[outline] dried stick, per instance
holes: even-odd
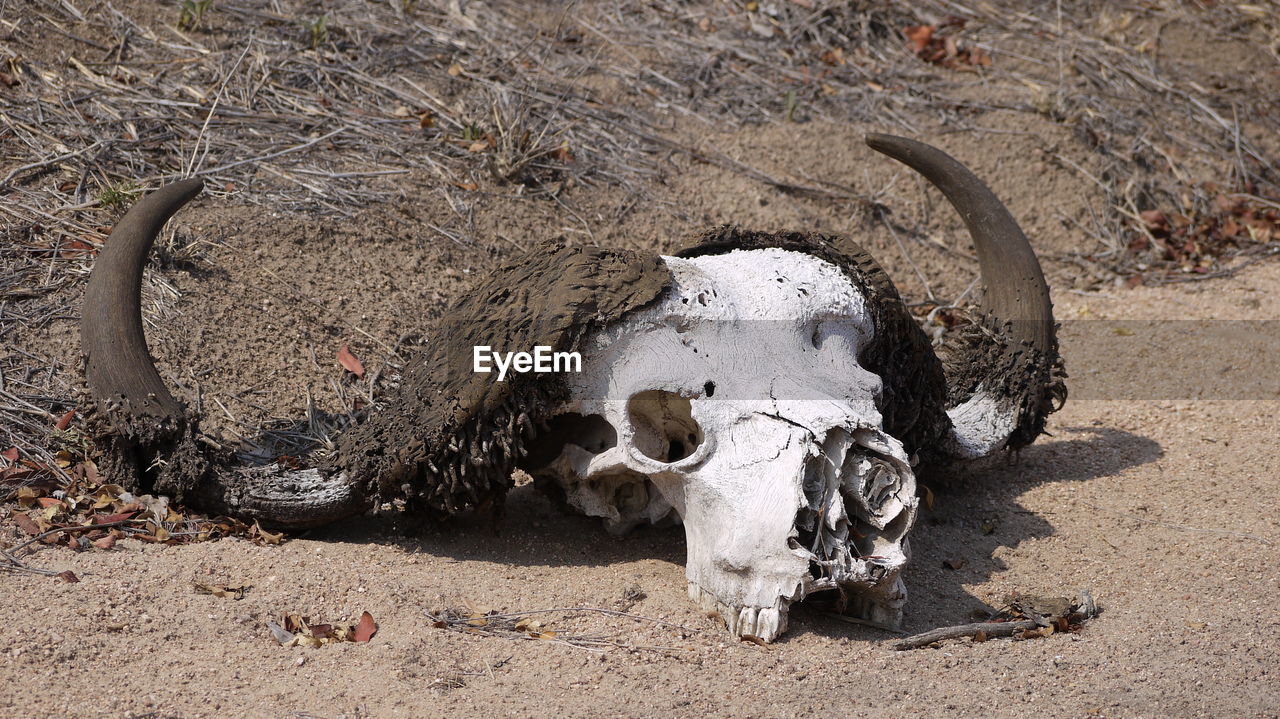
[[[900,651],[923,647],[936,642],[968,636],[972,637],[981,632],[991,637],[1002,637],[1011,636],[1019,632],[1043,626],[1043,620],[1021,620],[1010,622],[981,622],[940,628],[907,637],[895,643],[892,648]]]

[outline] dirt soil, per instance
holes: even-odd
[[[1000,608],[1010,594],[1069,595],[1088,587],[1103,609],[1079,631],[1030,640],[954,641],[915,651],[894,651],[894,635],[796,606],[786,635],[769,647],[735,640],[686,598],[681,529],[645,529],[617,539],[595,521],[563,514],[526,482],[513,491],[497,535],[486,518],[465,518],[421,536],[406,536],[364,517],[265,546],[240,538],[170,547],[122,539],[111,551],[42,547],[23,561],[79,576],[78,584],[17,572],[0,573],[7,610],[0,622],[0,717],[643,717],[821,717],[836,713],[872,717],[1280,717],[1280,582],[1280,381],[1273,366],[1280,322],[1280,264],[1258,261],[1233,276],[1201,282],[1135,287],[1071,254],[1093,240],[1081,231],[1114,201],[1097,180],[1104,162],[1079,148],[1079,132],[1048,115],[999,110],[1013,90],[976,83],[959,90],[992,104],[978,131],[955,132],[945,118],[918,116],[916,137],[953,153],[988,181],[1031,237],[1050,279],[1072,395],[1040,441],[1019,453],[924,478],[934,500],[913,529],[905,631],[970,622],[976,610]],[[528,197],[511,185],[487,180],[474,192],[421,174],[368,179],[386,198],[341,215],[271,208],[221,185],[189,206],[173,224],[178,240],[206,239],[189,260],[152,267],[147,292],[150,346],[169,385],[188,402],[200,393],[206,430],[232,445],[272,419],[304,417],[308,401],[337,416],[395,374],[443,306],[519,249],[546,237],[610,247],[670,251],[709,224],[830,232],[859,237],[913,301],[958,297],[977,276],[964,228],[937,192],[860,143],[866,131],[906,132],[897,124],[815,118],[806,120],[671,126],[771,177],[831,181],[877,199],[891,223],[856,201],[790,194],[739,171],[675,151],[662,158],[662,174],[635,184],[562,182],[555,196]],[[67,406],[78,365],[79,277],[39,297],[46,319],[4,336],[5,355],[30,357],[26,382],[50,375],[50,409]],[[516,612],[578,607],[624,611],[635,617],[590,612],[539,614],[551,632],[608,637],[620,646],[587,649],[551,639],[512,640],[435,628],[426,614],[466,606]],[[1169,55],[1188,73],[1246,73],[1259,92],[1280,96],[1280,66],[1264,41],[1243,50],[1169,24]],[[371,642],[281,648],[266,625],[290,612],[329,622],[354,621],[367,610],[380,626]],[[47,32],[26,39],[30,56],[59,61],[66,34]],[[146,3],[119,4],[145,26],[173,22]],[[250,587],[240,599],[196,593],[192,583]],[[359,381],[334,358],[344,344],[369,369]],[[11,521],[0,522],[0,547],[27,539]],[[1194,157],[1197,167],[1232,167],[1233,157]],[[1272,134],[1257,141],[1273,152],[1280,141]],[[0,0],[10,19],[27,12]],[[1,521],[19,510],[12,502],[0,508]],[[609,90],[608,74],[590,80]]]

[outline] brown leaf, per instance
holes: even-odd
[[[318,624],[308,626],[307,628],[312,637],[319,639],[328,639],[334,637],[334,627],[330,624]]]
[[[352,641],[357,642],[367,642],[378,632],[378,626],[372,616],[367,611],[362,613],[360,620],[355,629]]]
[[[283,532],[279,533],[272,533],[265,530],[255,521],[251,534],[256,537],[262,540],[263,544],[276,545],[280,544],[284,536]]]
[[[242,599],[250,587],[246,586],[235,587],[220,585],[215,585],[193,582],[193,587],[197,593],[208,594],[218,597],[225,598],[231,598],[238,601]]]
[[[72,409],[63,414],[56,422],[55,427],[58,430],[66,430],[77,413]],[[73,240],[68,246],[77,249],[85,250],[93,247],[83,242]]]
[[[9,73],[0,72],[0,85],[3,85],[7,87],[13,87],[19,84],[19,80]]]
[[[35,500],[41,506],[39,507],[46,509],[52,507],[60,507],[64,505],[61,500],[51,497],[40,497]]]
[[[1168,224],[1167,219],[1163,212],[1159,210],[1148,210],[1139,212],[1140,217],[1148,229],[1155,230],[1168,229]]]
[[[465,190],[470,191],[474,191],[479,188],[478,184],[469,181],[467,182],[454,182],[453,184],[458,187]]]
[[[70,570],[66,570],[57,574],[56,577],[66,583],[77,583],[81,580]]]
[[[29,535],[34,536],[40,534],[41,530],[37,524],[28,514],[20,512],[12,516],[16,525]]]
[[[933,38],[936,27],[931,25],[920,25],[918,26],[909,26],[903,29],[903,34],[912,46],[913,52],[920,54],[927,48]]]
[[[350,351],[348,345],[344,344],[338,351],[336,355],[338,361],[343,367],[354,374],[359,378],[363,378],[365,370],[362,364]]]
[[[113,548],[117,540],[117,536],[109,534],[92,542],[93,546],[99,549],[108,550]]]
[[[18,448],[15,446],[0,452],[0,457],[6,460],[10,464],[16,463],[18,456]]]

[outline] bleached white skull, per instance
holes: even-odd
[[[664,258],[674,280],[661,301],[586,341],[582,373],[569,380],[573,399],[556,422],[567,441],[560,456],[535,474],[544,486],[554,481],[570,505],[588,515],[603,517],[612,532],[678,518],[686,528],[688,593],[705,609],[720,611],[732,632],[769,641],[785,630],[788,605],[814,591],[838,588],[849,592],[854,614],[890,625],[899,624],[905,593],[898,572],[909,554],[906,539],[916,508],[914,475],[901,442],[885,433],[877,406],[882,380],[856,361],[874,331],[865,300],[838,267],[806,253],[770,248],[688,259]]]
[[[163,222],[200,191],[199,179],[173,183],[151,194],[122,217],[90,277],[81,325],[86,377],[104,473],[136,487],[170,492],[180,501],[273,526],[314,527],[400,498],[407,509],[437,518],[501,502],[516,467],[531,471],[541,486],[619,533],[645,523],[683,521],[687,536],[689,593],[703,608],[717,610],[734,633],[771,641],[784,630],[789,605],[815,591],[839,590],[847,612],[884,624],[898,624],[906,595],[900,574],[917,505],[913,464],[970,459],[1032,443],[1065,394],[1048,289],[1031,245],[996,196],[955,158],[915,140],[876,135],[867,144],[917,170],[949,199],[969,227],[985,287],[973,324],[934,349],[881,267],[856,242],[825,236],[715,228],[675,257],[554,244],[506,264],[445,315],[426,350],[407,367],[395,397],[363,424],[349,429],[319,466],[239,467],[199,430],[198,418],[169,392],[146,347],[140,308],[142,267]],[[501,343],[528,350],[527,343],[582,352],[581,374],[543,373],[504,383],[462,367],[475,351]]]

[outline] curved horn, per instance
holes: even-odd
[[[93,399],[103,408],[117,431],[126,436],[147,443],[176,436],[185,427],[185,410],[166,387],[147,348],[141,315],[140,296],[143,268],[155,238],[167,221],[203,189],[203,180],[191,179],[162,187],[133,206],[113,230],[106,247],[97,258],[86,289],[81,324],[82,351],[86,359],[86,377]],[[164,437],[155,437],[158,429]]]
[[[962,217],[974,242],[985,290],[982,303],[988,328],[999,334],[1003,344],[993,348],[990,339],[972,341],[961,356],[948,363],[949,402],[960,456],[981,456],[1001,447],[1017,448],[1032,442],[1043,430],[1045,416],[1056,409],[1065,396],[1052,307],[1043,272],[1030,243],[1006,207],[985,184],[966,167],[941,150],[917,141],[889,135],[871,134],[865,140],[870,147],[913,168],[939,189]]]
[[[81,319],[81,338],[87,383],[97,410],[105,415],[118,437],[108,443],[110,450],[136,455],[117,465],[117,471],[145,471],[158,464],[154,484],[142,489],[167,492],[208,512],[223,513],[278,526],[296,528],[316,526],[360,513],[365,507],[364,492],[343,473],[328,475],[314,469],[295,470],[274,466],[235,471],[195,442],[194,421],[189,421],[184,406],[167,389],[147,348],[141,312],[142,271],[156,236],[170,218],[204,188],[202,180],[192,179],[164,186],[135,204],[115,227],[106,246],[96,260],[87,287]]]

